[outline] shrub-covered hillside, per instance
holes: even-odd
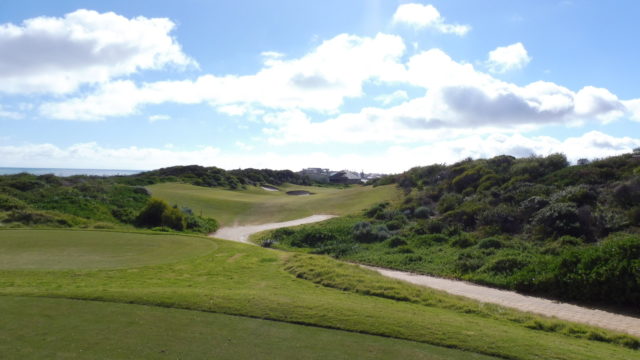
[[[489,159],[467,160],[448,166],[436,165],[414,168],[402,174],[381,179],[376,184],[395,183],[405,191],[404,202],[398,206],[380,204],[366,211],[363,216],[336,220],[296,230],[274,232],[263,239],[265,244],[289,248],[309,248],[313,251],[366,263],[445,276],[462,278],[482,283],[567,299],[638,306],[640,299],[640,159],[628,154],[570,167],[564,155],[556,154],[545,157],[516,158],[509,156],[500,156]]]
[[[0,225],[4,227],[76,227],[113,228],[132,226],[147,228],[157,227],[167,229],[205,233],[213,231],[219,226],[215,220],[201,217],[193,213],[190,209],[173,207],[159,200],[152,199],[145,188],[118,183],[124,178],[87,176],[58,177],[53,175],[40,175],[22,174],[0,176]]]
[[[240,169],[227,171],[216,167],[204,167],[196,165],[191,165],[187,166],[176,166],[154,170],[120,178],[120,182],[132,185],[149,185],[162,182],[183,182],[198,186],[211,187],[221,187],[231,189],[237,189],[249,185],[259,186],[262,185],[280,185],[284,183],[288,183],[300,185],[310,185],[311,183],[309,179],[293,172],[289,170],[251,169]]]

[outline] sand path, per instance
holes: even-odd
[[[492,303],[519,310],[543,315],[574,322],[587,324],[629,334],[640,337],[640,318],[622,315],[596,309],[592,309],[536,297],[522,295],[515,292],[490,288],[456,280],[452,280],[375,267],[363,266],[379,273],[384,276],[401,280],[418,285],[440,290],[456,295],[462,296],[483,302]],[[231,227],[224,227],[209,236],[223,239],[247,243],[250,235],[262,231],[323,221],[333,217],[333,215],[314,215],[310,217],[284,222]]]
[[[335,215],[313,215],[308,217],[284,222],[262,224],[256,225],[247,225],[243,226],[225,227],[220,228],[217,232],[209,235],[209,236],[222,239],[246,243],[250,243],[248,239],[251,234],[257,233],[263,231],[286,227],[290,227],[322,221],[335,217]]]

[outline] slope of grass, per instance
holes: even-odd
[[[146,233],[132,233],[92,231],[34,230],[0,230],[0,269],[91,269],[132,267],[177,261],[205,253],[209,253],[215,249],[215,244],[200,237]]]
[[[267,191],[257,187],[250,187],[246,190],[227,190],[216,188],[208,188],[178,183],[164,183],[147,186],[153,196],[164,200],[171,204],[175,204],[191,208],[196,214],[214,218],[224,225],[262,223],[284,221],[305,217],[315,214],[327,214],[342,215],[356,212],[383,201],[395,201],[401,196],[394,186],[367,187],[363,186],[353,186],[345,189],[326,187],[303,186],[286,184],[280,187],[281,191]],[[308,196],[295,196],[287,195],[285,191],[305,190],[315,194]]]
[[[473,352],[519,359],[630,359],[638,356],[638,352],[620,346],[531,329],[511,319],[513,312],[494,307],[486,307],[475,302],[397,282],[403,292],[407,287],[429,301],[413,302],[326,287],[298,278],[284,270],[288,254],[253,246],[211,239],[218,246],[215,251],[201,256],[177,262],[130,269],[104,270],[62,270],[56,271],[0,270],[0,294],[9,295],[58,297],[142,304],[234,314],[381,335],[468,350]],[[341,266],[340,277],[354,276],[355,267]],[[338,265],[334,260],[326,259],[328,268]],[[596,331],[592,339],[603,339]],[[531,320],[541,319],[532,315]]]
[[[492,357],[409,341],[279,322],[212,313],[126,304],[43,298],[2,297],[0,299],[0,311],[3,315],[0,325],[0,352],[4,359],[61,358],[176,359],[389,359],[492,359]]]

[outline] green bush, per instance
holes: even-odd
[[[166,226],[174,230],[180,231],[184,230],[186,226],[186,222],[185,217],[181,211],[176,208],[172,207],[167,207],[164,211],[161,216],[161,222],[163,226]]]
[[[160,227],[162,224],[162,216],[165,210],[169,208],[168,204],[162,200],[158,199],[152,198],[137,216],[135,221],[138,226],[147,227]]]
[[[426,235],[415,236],[412,241],[415,246],[422,247],[426,247],[431,246],[435,244],[440,244],[448,242],[449,238],[447,236],[440,234],[428,234]]]
[[[557,203],[551,204],[537,212],[532,219],[532,225],[536,227],[535,230],[537,236],[541,237],[556,238],[563,235],[581,236],[582,232],[576,206],[571,203]]]
[[[414,217],[421,219],[426,219],[433,215],[433,212],[431,208],[425,206],[421,206],[417,208],[416,208],[414,212],[413,213]]]
[[[10,211],[13,210],[20,210],[28,208],[28,204],[21,200],[7,195],[1,194],[0,195],[0,210]]]
[[[505,256],[493,259],[486,265],[485,269],[490,272],[498,274],[511,274],[523,268],[528,265],[528,261],[520,257],[514,256]]]
[[[496,238],[492,237],[488,238],[486,238],[479,241],[478,244],[478,248],[483,249],[499,249],[503,247],[504,245],[502,241]]]
[[[357,241],[363,243],[367,243],[380,242],[385,240],[391,236],[391,234],[386,226],[382,224],[373,226],[368,222],[359,222],[354,226],[353,231],[353,238]]]
[[[450,245],[454,247],[461,248],[467,248],[472,246],[476,244],[476,241],[470,234],[466,233],[460,233],[450,239]]]
[[[440,214],[444,214],[457,208],[462,203],[463,199],[461,195],[454,193],[447,193],[442,196],[437,204],[437,209]]]

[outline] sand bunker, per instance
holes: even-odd
[[[290,191],[286,192],[287,195],[300,196],[305,196],[312,195],[313,193],[303,190],[292,190],[294,191]]]
[[[267,185],[263,185],[265,186],[261,186],[262,189],[268,191],[279,191],[279,189],[275,187]]]

